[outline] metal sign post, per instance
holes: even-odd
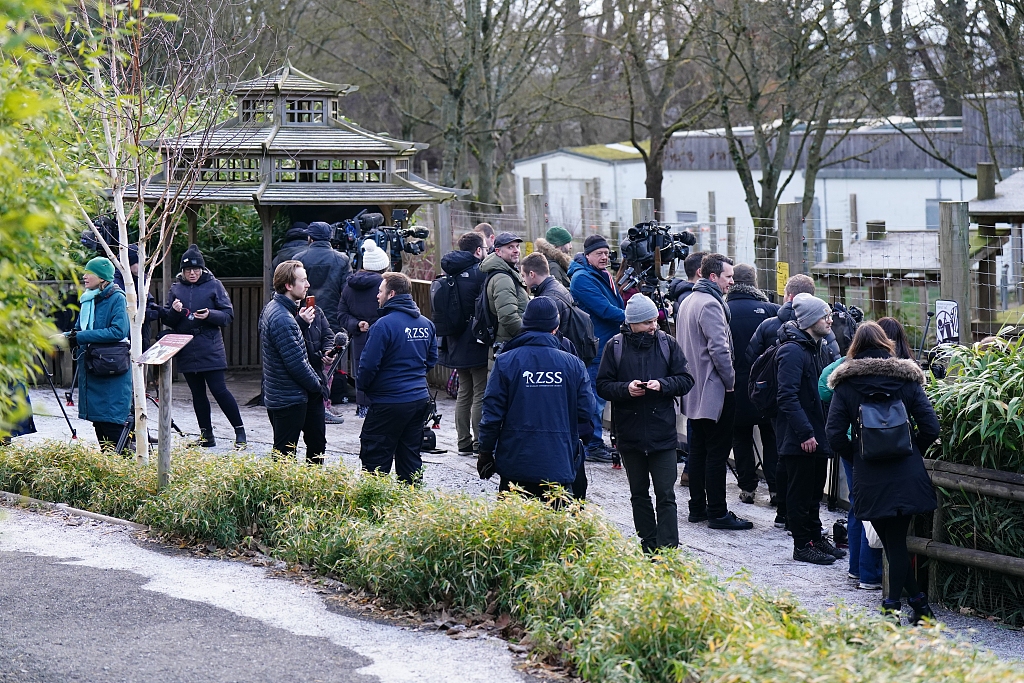
[[[173,368],[171,360],[180,350],[192,340],[192,335],[169,334],[160,339],[137,360],[138,364],[159,365],[159,394],[160,400],[158,418],[158,458],[157,462],[158,482],[158,491],[167,486],[170,466],[172,419],[171,413]]]

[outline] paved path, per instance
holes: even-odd
[[[767,497],[763,482],[754,505],[740,503],[734,477],[728,476],[730,509],[755,523],[753,531],[737,532],[709,530],[705,524],[690,524],[686,521],[688,490],[676,486],[681,545],[705,562],[710,569],[722,577],[745,574],[752,584],[772,590],[789,590],[810,610],[823,610],[838,604],[873,611],[880,607],[880,592],[857,590],[856,583],[847,577],[848,563],[842,559],[831,566],[823,567],[792,561],[792,538],[773,526],[775,510],[767,505]],[[443,418],[437,434],[438,448],[448,452],[434,455],[425,454],[425,482],[428,487],[488,496],[497,494],[497,478],[484,482],[477,477],[474,459],[457,456],[454,422],[454,402],[441,391],[437,401]],[[634,535],[625,472],[611,469],[610,465],[589,464],[589,497],[627,536]],[[1000,656],[1024,659],[1024,636],[981,619],[961,616],[945,610],[936,610],[941,620],[959,633],[994,650]],[[343,463],[358,468],[359,429],[363,420],[356,418],[353,404],[340,407],[347,423],[327,426],[329,464]],[[68,438],[68,431],[51,391],[31,390],[39,433],[25,439]],[[265,409],[260,407],[241,408],[249,436],[250,452],[269,453],[272,439]],[[183,382],[174,386],[174,418],[185,432],[199,434],[187,387]],[[254,374],[229,375],[229,386],[241,404],[259,393],[259,376]],[[219,439],[230,439],[231,427],[215,405],[213,412],[214,428]],[[75,421],[82,438],[95,442],[90,423]],[[822,509],[822,521],[828,527],[846,513],[830,513]],[[230,441],[222,441],[214,451],[230,453]]]
[[[485,683],[520,683],[530,679],[512,669],[512,656],[504,642],[492,638],[456,641],[437,633],[417,632],[329,611],[319,594],[309,587],[268,577],[267,570],[236,562],[201,559],[140,547],[123,527],[91,522],[70,526],[59,516],[49,517],[9,508],[0,508],[0,682],[39,683],[192,682],[237,681],[246,683],[292,681],[346,683],[432,683],[445,680]]]

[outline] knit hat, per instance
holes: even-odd
[[[793,301],[793,308],[797,324],[800,329],[805,330],[811,327],[817,322],[831,313],[831,309],[826,302],[810,294],[805,293],[801,293],[796,295]]]
[[[572,235],[564,228],[560,226],[554,226],[545,233],[545,239],[551,244],[556,247],[560,247],[570,243],[572,240]]]
[[[604,236],[600,235],[590,235],[584,242],[584,254],[587,255],[601,248],[610,248]]]
[[[625,322],[630,324],[635,323],[642,323],[659,317],[659,313],[657,307],[650,298],[642,294],[634,294],[627,302],[625,310]]]
[[[390,265],[390,258],[372,239],[368,239],[363,242],[362,269],[369,271],[385,271]]]
[[[317,221],[309,224],[307,230],[308,237],[315,241],[321,241],[330,240],[333,233],[333,230],[329,223]]]
[[[113,263],[105,257],[95,257],[86,263],[85,270],[92,273],[107,282],[113,282],[115,275],[115,269]]]
[[[182,256],[181,265],[182,271],[186,268],[205,268],[205,261],[196,244],[191,244]]]
[[[544,296],[539,296],[529,301],[522,319],[522,329],[528,331],[551,332],[559,326],[559,316],[557,307],[552,298]]]
[[[284,239],[287,240],[305,239],[308,235],[308,224],[304,222],[294,222],[285,234]]]
[[[494,245],[495,249],[505,246],[514,242],[523,242],[522,238],[511,232],[502,232],[495,238]]]
[[[735,284],[741,284],[745,285],[756,286],[756,270],[754,266],[747,264],[737,264],[734,269],[734,280]]]

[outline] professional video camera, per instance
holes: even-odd
[[[402,268],[402,252],[417,256],[425,251],[425,244],[421,241],[430,235],[427,228],[405,228],[404,224],[408,219],[408,210],[395,208],[392,212],[392,225],[383,227],[384,219],[382,214],[362,211],[353,218],[332,224],[333,231],[332,242],[335,248],[351,254],[354,268],[361,267],[362,246],[366,239],[371,239],[390,256],[392,271],[399,272]]]
[[[118,246],[118,230],[117,225],[109,216],[99,216],[91,221],[111,249],[116,250]],[[105,255],[103,248],[96,235],[93,229],[89,228],[82,233],[80,240],[83,247],[100,255]]]
[[[657,291],[660,278],[660,266],[688,257],[690,247],[696,244],[696,236],[690,231],[685,229],[678,232],[671,232],[671,226],[653,221],[637,224],[628,230],[627,238],[622,241],[620,247],[623,260],[629,264],[618,283],[621,289],[637,288],[643,293],[648,296]]]

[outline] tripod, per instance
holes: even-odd
[[[123,426],[123,428],[115,448],[115,453],[122,454],[132,439],[132,435],[135,430],[135,425],[134,406]],[[185,437],[184,432],[180,429],[172,419],[171,424],[172,428],[177,432],[179,436]],[[147,392],[145,397],[159,408],[159,401]],[[147,433],[147,441],[150,436]]]
[[[71,422],[58,393],[53,380],[53,375],[48,370],[45,365],[42,366],[43,371],[47,378],[58,404],[72,434],[72,440],[77,440],[77,433]],[[69,391],[67,395],[71,395]]]

